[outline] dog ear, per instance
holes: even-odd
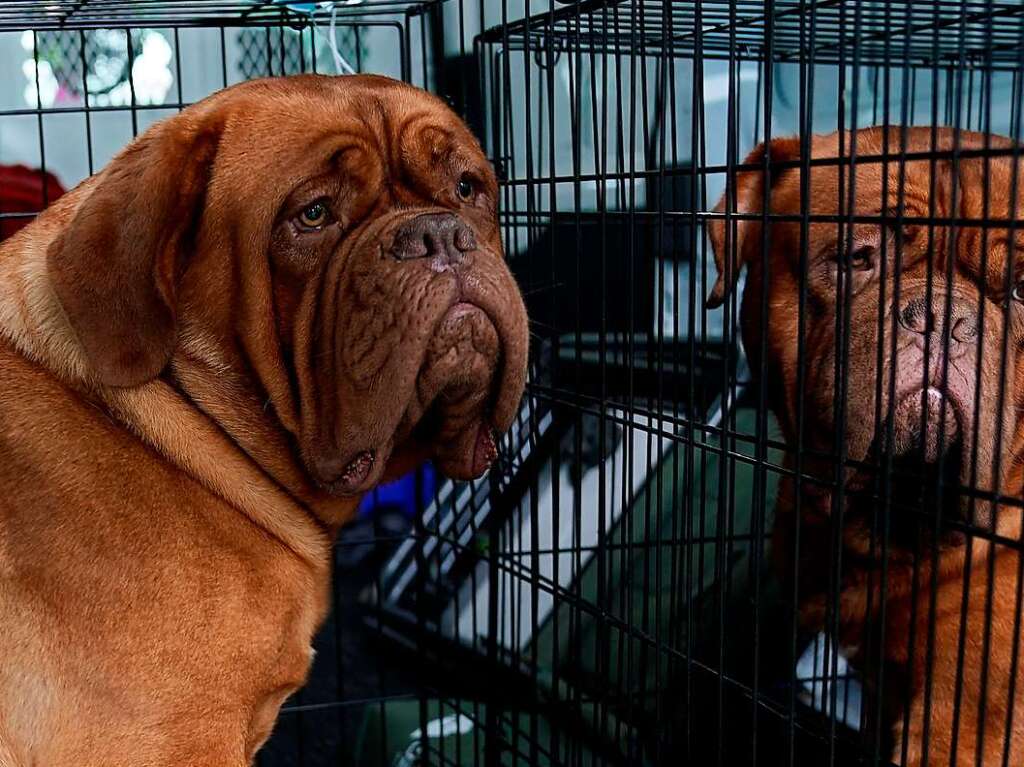
[[[755,255],[761,232],[761,221],[749,219],[728,221],[722,217],[709,220],[708,229],[718,274],[717,279],[705,304],[710,309],[720,307],[736,285],[741,267]],[[764,170],[740,170],[728,184],[726,191],[714,209],[714,213],[724,213],[730,200],[730,195],[735,194],[729,212],[743,214],[757,214],[763,212],[764,189]],[[743,164],[750,166],[762,166],[766,163],[796,160],[800,153],[800,143],[797,137],[776,139],[759,145],[747,156]],[[727,243],[727,229],[729,225],[733,226],[734,237]],[[784,171],[773,170],[773,179],[777,179]]]
[[[155,125],[116,156],[100,175],[70,222],[49,247],[46,263],[51,284],[98,382],[113,386],[133,386],[154,378],[167,365],[176,342],[176,287],[187,250],[201,215],[209,173],[221,131],[221,118],[192,109]]]

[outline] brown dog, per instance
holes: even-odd
[[[801,619],[809,629],[838,628],[839,641],[872,687],[880,664],[885,664],[885,690],[871,689],[893,726],[895,762],[947,764],[955,751],[958,765],[1002,763],[1005,748],[1013,765],[1024,759],[1024,661],[1017,666],[1013,721],[1007,730],[1012,658],[1021,641],[1017,612],[1020,559],[1015,549],[968,534],[973,527],[1014,539],[1020,534],[1020,508],[985,501],[984,491],[1020,498],[1024,394],[1024,261],[1011,264],[1010,289],[1006,288],[1007,261],[1024,243],[1024,229],[1018,226],[1010,243],[1007,226],[949,225],[949,219],[1003,220],[1024,215],[1024,204],[1010,210],[1014,160],[1007,156],[980,158],[978,149],[1008,149],[1007,139],[941,129],[918,128],[902,130],[875,128],[811,138],[810,160],[860,157],[857,163],[800,164],[800,140],[783,138],[757,148],[744,163],[759,168],[770,161],[769,189],[763,169],[738,172],[715,212],[744,215],[716,217],[708,227],[720,275],[708,303],[722,304],[744,264],[749,270],[740,313],[744,342],[753,371],[764,371],[769,399],[789,447],[787,468],[798,469],[795,447],[802,441],[801,487],[791,475],[781,480],[773,552],[792,588],[795,577]],[[972,501],[950,489],[942,507],[920,488],[936,486],[941,464],[947,486],[971,486],[983,494]],[[765,232],[760,218],[766,198],[775,219]],[[902,147],[919,158],[901,163],[893,157]],[[943,218],[946,224],[930,227],[917,218]],[[839,592],[838,615],[831,613],[832,589]],[[802,181],[809,182],[806,209],[801,209]],[[954,172],[953,149],[965,151]],[[835,215],[849,217],[841,233]],[[838,454],[849,462],[836,474]],[[800,216],[810,216],[802,237]]]
[[[441,101],[412,87],[380,77],[299,77],[247,83],[222,91],[152,128],[0,249],[0,748],[0,766],[247,765],[267,737],[283,700],[305,680],[312,637],[328,608],[331,540],[367,489],[430,456],[452,477],[480,476],[495,456],[495,434],[509,427],[524,385],[528,327],[520,294],[504,262],[496,214],[497,182],[475,139]]]

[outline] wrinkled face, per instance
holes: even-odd
[[[496,456],[496,435],[508,427],[523,387],[526,349],[526,318],[520,294],[504,262],[496,214],[497,184],[489,164],[460,120],[432,98],[406,87],[390,86],[352,104],[350,112],[311,140],[303,171],[291,179],[278,204],[268,248],[280,338],[300,403],[299,443],[302,458],[315,482],[334,494],[357,494],[377,484],[396,451],[419,451],[434,458],[442,471],[457,479],[481,476]]]
[[[47,253],[48,278],[93,384],[134,388],[160,376],[182,391],[268,472],[306,498],[322,493],[353,497],[429,456],[456,479],[480,476],[496,455],[496,434],[509,428],[525,383],[528,330],[523,302],[503,258],[497,219],[497,183],[489,164],[466,127],[440,100],[420,90],[380,76],[299,76],[248,82],[225,89],[154,125],[60,204],[72,211]]]
[[[774,407],[792,445],[797,440],[799,403],[803,399],[804,470],[824,481],[804,483],[808,513],[830,514],[838,488],[842,488],[844,521],[850,531],[862,533],[886,493],[891,498],[890,517],[894,542],[909,542],[940,507],[946,543],[962,541],[963,522],[988,528],[997,520],[984,491],[1010,493],[1016,467],[1014,440],[1021,397],[1016,374],[1024,336],[1024,260],[1015,255],[1024,244],[1022,233],[1009,231],[1012,159],[974,159],[961,158],[955,176],[948,159],[933,163],[928,160],[857,165],[852,209],[840,206],[841,196],[850,194],[849,164],[841,182],[837,166],[812,166],[809,211],[813,217],[852,213],[844,224],[811,220],[806,235],[807,260],[802,268],[800,222],[770,223],[770,274],[766,280],[759,254],[746,253],[750,271],[743,301],[744,343],[754,367],[769,377]],[[771,189],[771,214],[800,214],[800,171],[793,169],[777,173]],[[883,154],[881,130],[858,132],[857,155]],[[813,157],[837,157],[839,139],[835,135],[815,138]],[[931,146],[929,128],[910,131],[908,151],[927,152]],[[960,147],[983,148],[981,135],[961,133]],[[761,330],[762,297],[768,301],[769,333]],[[952,133],[941,131],[938,151],[952,149]],[[899,130],[890,131],[890,153],[899,150]],[[969,224],[980,219],[1006,221],[1001,227]],[[836,477],[837,455],[847,458],[846,468]],[[802,326],[799,309],[802,284],[806,291]],[[867,536],[847,535],[866,547]],[[993,139],[993,146],[1006,148],[1005,140]],[[914,219],[940,219],[939,226]]]

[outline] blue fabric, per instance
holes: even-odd
[[[333,4],[333,0],[322,0],[319,2],[293,2],[290,0],[272,0],[275,4],[284,5],[297,12],[311,14],[320,9],[330,9]]]
[[[422,493],[418,503],[416,497],[416,472],[412,472],[393,482],[379,487],[365,497],[359,506],[359,516],[370,516],[379,508],[399,509],[405,515],[411,517],[425,507],[433,497],[436,484],[436,474],[431,464],[427,463],[417,471],[421,472],[422,480]]]

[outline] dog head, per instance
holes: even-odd
[[[253,456],[271,455],[267,442],[290,452],[315,487],[334,495],[357,496],[396,471],[429,456],[456,479],[480,476],[496,455],[495,439],[512,421],[525,381],[528,325],[520,293],[504,261],[497,218],[497,183],[492,169],[468,129],[440,100],[418,89],[381,77],[300,76],[247,83],[227,89],[150,128],[77,192],[75,207],[46,254],[50,282],[82,352],[87,375],[97,386],[132,387],[161,376],[185,391]]]
[[[1024,261],[1015,254],[1024,244],[1024,232],[1010,222],[1021,214],[1020,200],[1010,209],[1015,170],[1009,156],[980,157],[984,148],[1008,149],[1007,139],[945,129],[872,129],[812,137],[809,162],[803,163],[798,139],[781,139],[756,148],[744,164],[760,167],[739,172],[714,212],[739,214],[712,220],[709,229],[719,274],[708,304],[720,305],[735,285],[741,265],[749,270],[740,312],[744,342],[753,370],[765,372],[774,410],[790,445],[796,445],[803,412],[804,470],[821,481],[804,483],[808,513],[829,513],[837,487],[844,491],[844,520],[864,519],[890,493],[894,520],[934,514],[940,467],[943,473],[943,519],[988,527],[996,521],[984,491],[1011,493],[1018,449],[1014,443],[1022,389],[1018,382],[1024,326]],[[982,491],[980,498],[957,492],[957,485]],[[842,455],[849,462],[837,476],[835,466]]]

